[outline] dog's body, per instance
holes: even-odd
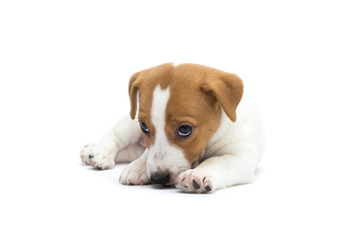
[[[155,183],[167,185],[174,184],[183,191],[192,192],[209,192],[232,185],[252,182],[256,166],[262,156],[264,148],[263,130],[259,117],[253,107],[241,99],[243,92],[242,80],[235,75],[199,65],[191,64],[183,64],[176,66],[172,64],[165,64],[134,74],[130,80],[129,91],[131,106],[131,112],[130,117],[124,117],[107,133],[97,145],[87,145],[82,149],[81,156],[83,162],[100,169],[112,168],[116,162],[131,162],[121,173],[120,182],[124,184],[144,184]]]

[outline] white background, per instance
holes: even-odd
[[[360,10],[355,1],[90,1],[0,1],[0,162],[0,239],[141,239],[313,239],[359,239],[360,128],[359,97],[360,37],[359,32]],[[172,61],[199,63],[238,74],[245,82],[245,96],[254,99],[261,110],[267,133],[267,147],[265,155],[259,166],[254,183],[230,188],[204,195],[184,194],[173,188],[122,186],[117,181],[123,165],[117,165],[114,170],[98,171],[81,164],[79,154],[82,145],[94,142],[124,114],[129,114],[127,83],[132,73],[159,64]]]

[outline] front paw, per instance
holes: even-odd
[[[81,150],[80,156],[83,163],[87,165],[91,165],[91,158],[90,158],[92,150],[94,149],[96,145],[94,144],[88,144],[84,146]]]
[[[143,162],[139,159],[132,162],[127,166],[125,167],[120,176],[119,181],[121,183],[127,185],[139,185],[150,184],[151,182],[146,172],[146,162]]]
[[[95,144],[88,144],[90,145],[85,145],[81,151],[80,155],[83,163],[87,165],[91,165],[95,168],[104,170],[113,168],[115,164],[114,158],[115,157],[108,154],[104,153],[105,152],[100,150],[102,149],[97,148]]]
[[[180,174],[177,178],[176,183],[176,187],[186,192],[201,193],[207,193],[211,192],[215,190],[212,177],[208,176],[205,174],[195,169],[190,169]]]

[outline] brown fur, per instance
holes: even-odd
[[[147,147],[151,146],[155,142],[156,131],[150,117],[153,90],[158,84],[163,90],[170,86],[170,96],[166,110],[166,122],[165,131],[169,141],[183,150],[188,161],[192,163],[198,160],[200,154],[204,150],[209,139],[218,128],[221,120],[221,108],[232,121],[236,121],[236,108],[240,101],[243,93],[243,84],[241,79],[234,74],[230,74],[216,69],[194,64],[184,64],[174,67],[172,63],[168,63],[136,73],[131,78],[129,84],[129,93],[131,105],[131,110],[130,114],[133,120],[135,118],[137,109],[137,93],[139,93],[139,122],[145,122],[151,133],[144,136]],[[188,137],[178,137],[177,132],[179,127],[184,124],[192,126],[192,134]]]

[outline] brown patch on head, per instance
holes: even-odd
[[[204,150],[209,139],[219,127],[223,108],[225,112],[232,121],[236,121],[236,108],[241,98],[243,91],[242,80],[235,75],[226,73],[215,69],[193,64],[183,64],[175,68],[170,85],[170,98],[167,107],[167,118],[166,131],[169,140],[184,150],[187,159],[192,163],[198,160],[200,154]],[[181,137],[177,135],[178,130],[181,125],[188,125],[192,126],[192,132],[190,136],[186,137]]]
[[[131,118],[134,119],[138,111],[138,118],[140,123],[144,122],[150,130],[150,134],[143,133],[146,145],[148,147],[154,143],[155,139],[156,130],[154,126],[151,121],[151,108],[153,96],[153,92],[156,86],[159,85],[164,89],[168,86],[171,79],[171,72],[173,67],[171,63],[167,63],[152,68],[146,69],[137,73],[133,74],[129,82],[129,94],[131,107],[130,114]],[[139,110],[137,106],[137,102],[139,102]]]
[[[234,74],[230,74],[216,69],[194,64],[182,64],[175,67],[169,63],[134,74],[130,80],[129,85],[129,92],[131,104],[131,116],[134,120],[137,110],[137,93],[139,93],[139,100],[140,104],[138,117],[140,122],[144,122],[150,130],[150,134],[143,134],[148,148],[155,142],[156,131],[163,131],[163,129],[156,129],[152,123],[150,115],[154,89],[158,84],[163,89],[170,88],[170,95],[166,109],[166,124],[165,129],[166,135],[170,143],[179,147],[183,150],[188,161],[192,163],[198,160],[200,154],[204,150],[209,139],[219,127],[222,113],[222,109],[232,121],[236,121],[236,108],[241,99],[243,91],[243,84],[241,79]],[[190,125],[192,128],[192,133],[187,137],[182,137],[178,136],[178,128],[183,125]]]

